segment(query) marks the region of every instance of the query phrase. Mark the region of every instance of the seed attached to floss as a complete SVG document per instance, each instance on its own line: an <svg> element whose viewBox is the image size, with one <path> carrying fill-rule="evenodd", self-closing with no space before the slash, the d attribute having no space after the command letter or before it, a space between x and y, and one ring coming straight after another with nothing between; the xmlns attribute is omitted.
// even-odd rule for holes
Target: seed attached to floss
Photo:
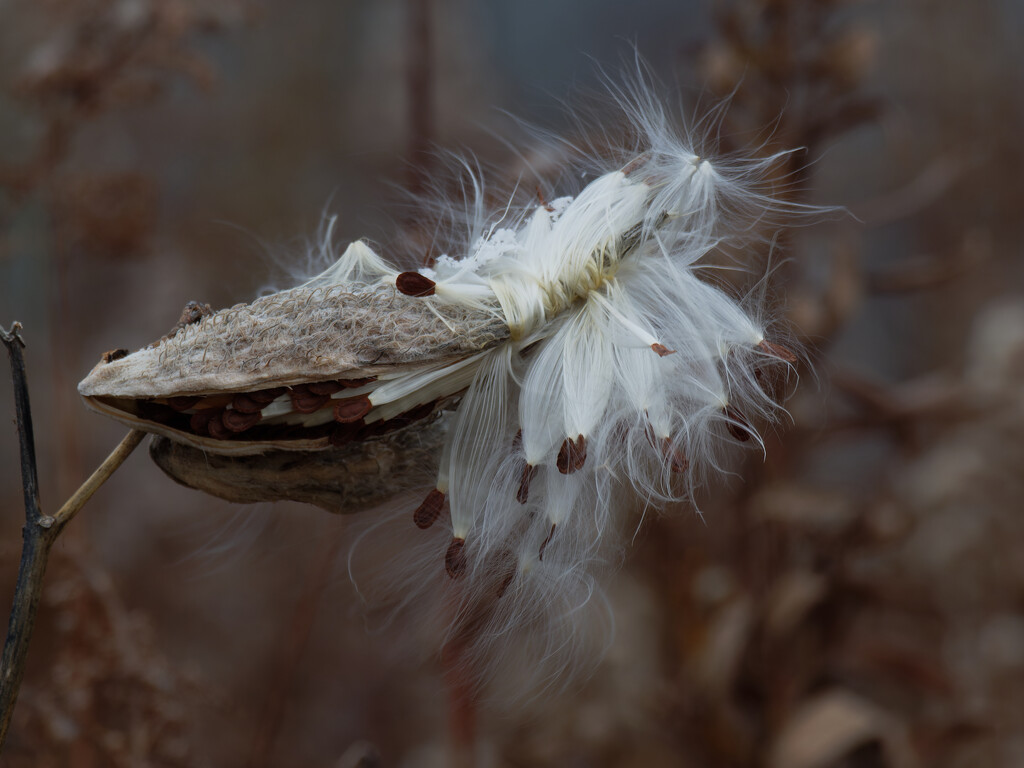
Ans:
<svg viewBox="0 0 1024 768"><path fill-rule="evenodd" d="M661 357L664 357L673 354L675 354L676 350L671 350L662 344L658 343L651 344L651 349Z"/></svg>
<svg viewBox="0 0 1024 768"><path fill-rule="evenodd" d="M401 273L396 277L396 288L403 294L415 297L425 297L434 295L436 283L434 281L418 272L409 271Z"/></svg>
<svg viewBox="0 0 1024 768"><path fill-rule="evenodd" d="M540 546L538 556L538 560L543 561L543 556L545 551L555 532L557 526L556 524L552 524L550 531L547 536L543 541Z"/></svg>
<svg viewBox="0 0 1024 768"><path fill-rule="evenodd" d="M689 467L689 460L681 450L673 446L671 439L667 437L662 440L662 453L668 461L672 472L679 474L686 472Z"/></svg>
<svg viewBox="0 0 1024 768"><path fill-rule="evenodd" d="M445 494L441 491L437 489L433 489L414 512L413 519L416 526L422 530L429 529L442 513L445 501Z"/></svg>
<svg viewBox="0 0 1024 768"><path fill-rule="evenodd" d="M724 407L724 413L727 418L726 427L730 435L740 442L746 442L750 440L750 425L742 413L737 409L730 405Z"/></svg>
<svg viewBox="0 0 1024 768"><path fill-rule="evenodd" d="M445 559L445 568L447 573L450 578L454 579L464 574L467 566L467 559L464 551L465 539L458 537L454 537L446 552Z"/></svg>
<svg viewBox="0 0 1024 768"><path fill-rule="evenodd" d="M537 467L527 463L524 467L521 478L521 481L516 496L517 501L521 504L526 504L528 501L529 490L531 482L536 473Z"/></svg>
<svg viewBox="0 0 1024 768"><path fill-rule="evenodd" d="M345 399L338 402L334 407L334 420L339 423L344 424L354 423L363 419L373 408L368 396L361 396L363 397Z"/></svg>
<svg viewBox="0 0 1024 768"><path fill-rule="evenodd" d="M793 364L797 362L797 358L795 354L784 346L770 342L766 340L762 340L757 346L762 352L782 360L788 363Z"/></svg>
<svg viewBox="0 0 1024 768"><path fill-rule="evenodd" d="M579 435L574 442L570 437L564 440L559 452L556 463L559 471L563 474L570 474L580 469L584 466L587 455L586 442L583 435Z"/></svg>

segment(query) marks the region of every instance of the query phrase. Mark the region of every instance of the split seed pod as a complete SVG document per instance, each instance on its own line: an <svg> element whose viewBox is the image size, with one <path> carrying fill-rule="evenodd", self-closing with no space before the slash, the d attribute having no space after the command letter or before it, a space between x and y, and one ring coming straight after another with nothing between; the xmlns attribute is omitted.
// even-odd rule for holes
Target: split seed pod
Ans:
<svg viewBox="0 0 1024 768"><path fill-rule="evenodd" d="M537 663L537 677L549 679L579 643L556 635L577 634L586 608L599 607L597 576L616 553L636 502L665 503L692 498L693 488L716 472L722 448L745 441L760 445L757 428L775 417L779 405L761 384L768 368L785 375L797 358L771 334L757 294L739 299L707 278L707 261L725 244L733 254L749 253L756 236L793 211L771 197L768 179L778 158L707 157L650 94L645 90L621 104L637 141L617 152L582 158L589 183L551 201L511 199L491 209L476 178L460 185L480 197L453 203L448 212L468 211L467 236L429 266L410 272L392 267L362 242L355 242L322 274L297 287L219 312L188 311L173 333L134 354L106 356L78 388L91 408L171 440L155 451L159 464L183 482L228 498L304 498L318 504L373 500L390 489L384 472L367 470L369 489L356 494L311 493L309 487L331 482L325 467L337 460L347 488L361 485L356 463L381 447L417 440L434 481L423 502L394 517L401 532L420 536L408 551L386 563L390 597L431 617L450 616L438 642L457 641L478 674L512 644ZM299 474L280 475L282 452L300 452ZM371 548L374 536L390 529L375 520L358 545ZM225 456L200 468L194 450Z"/></svg>

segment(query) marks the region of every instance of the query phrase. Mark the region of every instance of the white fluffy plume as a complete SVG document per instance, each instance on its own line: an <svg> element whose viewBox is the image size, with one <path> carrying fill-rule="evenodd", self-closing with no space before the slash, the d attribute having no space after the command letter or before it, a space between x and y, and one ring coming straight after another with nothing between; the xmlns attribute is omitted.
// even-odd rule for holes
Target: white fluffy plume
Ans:
<svg viewBox="0 0 1024 768"><path fill-rule="evenodd" d="M391 379L369 394L375 419L457 395L436 484L420 508L367 529L354 549L351 565L360 588L371 593L386 584L395 606L412 608L433 625L479 678L510 653L527 666L516 669L524 688L564 678L565 667L588 663L608 635L599 576L616 563L637 509L692 498L694 489L720 473L718 457L730 443L761 440L756 427L770 423L779 411L775 393L797 360L766 327L767 310L753 294L741 300L707 279L709 253L753 253L752 244L773 234L790 214L806 214L771 197L769 180L778 158L708 157L645 86L615 92L634 139L630 146L600 153L580 153L591 179L572 195L488 210L474 176L477 198L453 204L471 213L470 238L419 272L397 272L359 242L316 281L390 285L433 305L452 304L490 311L508 324L510 339L472 357ZM384 537L405 544L385 560L371 542ZM366 576L361 561L375 561L374 573Z"/></svg>

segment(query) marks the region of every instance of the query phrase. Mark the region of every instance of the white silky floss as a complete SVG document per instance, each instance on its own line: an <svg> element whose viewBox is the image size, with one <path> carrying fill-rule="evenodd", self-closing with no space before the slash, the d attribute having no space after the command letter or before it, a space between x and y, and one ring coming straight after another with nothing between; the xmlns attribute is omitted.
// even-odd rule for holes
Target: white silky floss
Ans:
<svg viewBox="0 0 1024 768"><path fill-rule="evenodd" d="M761 439L752 424L772 422L779 410L768 382L792 370L796 358L784 347L765 340L767 309L750 296L744 302L699 277L701 260L715 249L749 242L753 228L788 209L763 191L777 158L716 160L697 155L652 99L646 96L625 107L641 140L632 152L622 153L576 195L516 210L512 205L470 222L470 230L482 233L460 258L446 254L416 273L396 273L359 242L329 271L369 286L387 284L434 306L453 305L491 312L508 324L510 339L465 360L395 378L369 395L372 404L394 414L464 391L453 415L435 489L415 515L420 528L430 527L448 502L451 528L438 521L418 551L385 566L398 603L444 616L445 642L457 645L474 676L486 676L512 648L534 671L526 685L554 682L583 655L584 608L604 609L595 575L616 559L631 513L639 507L686 499L720 470L718 455L731 442Z"/></svg>

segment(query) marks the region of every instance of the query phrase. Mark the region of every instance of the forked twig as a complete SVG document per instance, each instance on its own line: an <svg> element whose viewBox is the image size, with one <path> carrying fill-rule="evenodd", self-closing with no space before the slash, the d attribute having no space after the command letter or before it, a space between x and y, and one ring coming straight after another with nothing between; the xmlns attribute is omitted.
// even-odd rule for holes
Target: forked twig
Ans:
<svg viewBox="0 0 1024 768"><path fill-rule="evenodd" d="M23 531L23 546L17 582L9 620L8 634L0 661L0 751L5 741L24 672L29 644L42 591L42 585L50 550L65 526L96 491L139 444L146 433L133 429L103 463L53 517L43 514L41 509L31 413L23 353L24 342L20 335L21 323L14 323L8 332L0 328L0 338L7 348L11 363L17 427L19 438L26 521Z"/></svg>

